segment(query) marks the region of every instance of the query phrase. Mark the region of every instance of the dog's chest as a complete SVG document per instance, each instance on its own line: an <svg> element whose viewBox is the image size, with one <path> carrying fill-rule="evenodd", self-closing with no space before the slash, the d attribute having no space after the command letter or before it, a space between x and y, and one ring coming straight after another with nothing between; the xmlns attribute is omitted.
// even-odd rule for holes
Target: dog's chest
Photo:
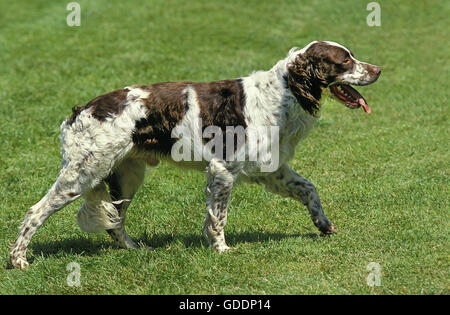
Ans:
<svg viewBox="0 0 450 315"><path fill-rule="evenodd" d="M262 147L258 147L259 153L269 152L265 157L266 159L276 163L279 167L289 162L294 156L296 147L302 138L305 138L316 122L316 118L310 115L303 110L294 97L284 96L278 104L274 102L268 106L258 106L258 111L253 111L254 116L249 119L252 123L250 127L262 128L267 131L264 139L253 139L249 137L249 141L257 142ZM255 176L260 176L264 175L259 170L259 163L247 163L245 168L246 172ZM270 172L275 171L272 167Z"/></svg>
<svg viewBox="0 0 450 315"><path fill-rule="evenodd" d="M295 148L301 140L307 136L315 124L317 118L315 118L304 111L299 104L294 101L286 112L285 120L280 122L279 147L280 165L286 163L293 158L295 152Z"/></svg>

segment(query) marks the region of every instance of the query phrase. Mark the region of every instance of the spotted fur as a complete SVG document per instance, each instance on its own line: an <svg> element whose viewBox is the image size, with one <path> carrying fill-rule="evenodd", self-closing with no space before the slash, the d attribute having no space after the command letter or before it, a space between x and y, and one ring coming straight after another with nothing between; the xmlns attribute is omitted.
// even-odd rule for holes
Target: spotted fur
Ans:
<svg viewBox="0 0 450 315"><path fill-rule="evenodd" d="M379 68L356 60L349 50L336 43L315 41L300 49L291 49L286 58L279 61L269 71L257 71L246 77L206 83L187 82L171 82L129 86L95 98L84 106L74 108L72 116L61 124L61 145L62 163L58 178L44 197L29 209L19 230L19 235L10 252L11 263L16 268L27 268L26 249L33 235L48 217L79 197L83 197L85 201L76 215L78 223L83 230L89 232L107 231L120 248L134 248L138 247L127 234L124 227L127 208L143 180L146 165L156 166L161 158L184 167L206 170L207 177L206 198L206 217L203 231L213 249L219 252L229 250L225 240L224 230L227 219L227 209L232 189L237 180L262 184L269 191L298 200L308 208L313 222L323 234L333 233L337 230L324 214L316 188L311 183L294 172L288 165L294 154L296 145L309 132L317 118L320 108L321 89L336 82L346 82L350 84L368 84L374 82L379 74ZM248 159L253 153L250 144L259 141L263 147L271 145L263 139L255 139L250 133L246 135L246 159L242 161L230 161L214 158L208 162L201 155L206 142L188 139L195 157L193 161L174 161L170 153L176 140L173 136L176 129L182 127L194 133L214 125L223 130L228 126L247 128L279 126L279 165L272 172L261 172L261 162Z"/></svg>

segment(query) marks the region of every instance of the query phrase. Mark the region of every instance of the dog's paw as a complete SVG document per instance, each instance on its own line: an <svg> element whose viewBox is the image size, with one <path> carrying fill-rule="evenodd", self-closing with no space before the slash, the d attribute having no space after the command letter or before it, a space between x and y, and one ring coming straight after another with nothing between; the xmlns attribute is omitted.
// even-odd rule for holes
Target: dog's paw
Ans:
<svg viewBox="0 0 450 315"><path fill-rule="evenodd" d="M13 267L20 269L27 269L29 267L29 263L27 262L26 258L17 257L15 258L11 258L11 263Z"/></svg>
<svg viewBox="0 0 450 315"><path fill-rule="evenodd" d="M327 220L328 221L322 221L316 220L318 221L314 221L315 226L318 228L321 233L326 235L333 234L337 232L337 227Z"/></svg>
<svg viewBox="0 0 450 315"><path fill-rule="evenodd" d="M324 234L332 234L337 233L338 230L336 226L332 224L328 227L328 229L324 231L320 231Z"/></svg>
<svg viewBox="0 0 450 315"><path fill-rule="evenodd" d="M217 245L212 247L214 251L219 252L217 253L222 253L226 252L231 251L231 248L229 247L225 244L219 244L221 245Z"/></svg>

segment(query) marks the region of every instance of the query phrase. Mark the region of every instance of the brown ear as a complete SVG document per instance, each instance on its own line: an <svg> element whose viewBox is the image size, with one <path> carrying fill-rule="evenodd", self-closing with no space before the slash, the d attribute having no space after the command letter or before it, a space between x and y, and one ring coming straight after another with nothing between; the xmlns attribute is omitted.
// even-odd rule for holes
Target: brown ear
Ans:
<svg viewBox="0 0 450 315"><path fill-rule="evenodd" d="M312 63L308 61L307 57L299 54L294 61L287 68L288 71L287 80L288 87L304 110L314 116L317 116L320 106L321 91L320 80L317 76L315 69L313 69Z"/></svg>

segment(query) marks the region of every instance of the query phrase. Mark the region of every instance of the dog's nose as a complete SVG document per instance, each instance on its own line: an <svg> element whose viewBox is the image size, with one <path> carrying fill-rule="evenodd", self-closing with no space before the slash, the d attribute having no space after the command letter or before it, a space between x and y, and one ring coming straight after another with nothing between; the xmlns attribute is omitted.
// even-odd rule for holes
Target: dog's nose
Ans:
<svg viewBox="0 0 450 315"><path fill-rule="evenodd" d="M373 66L372 70L375 76L376 74L376 76L380 75L381 71L381 68L377 66Z"/></svg>

